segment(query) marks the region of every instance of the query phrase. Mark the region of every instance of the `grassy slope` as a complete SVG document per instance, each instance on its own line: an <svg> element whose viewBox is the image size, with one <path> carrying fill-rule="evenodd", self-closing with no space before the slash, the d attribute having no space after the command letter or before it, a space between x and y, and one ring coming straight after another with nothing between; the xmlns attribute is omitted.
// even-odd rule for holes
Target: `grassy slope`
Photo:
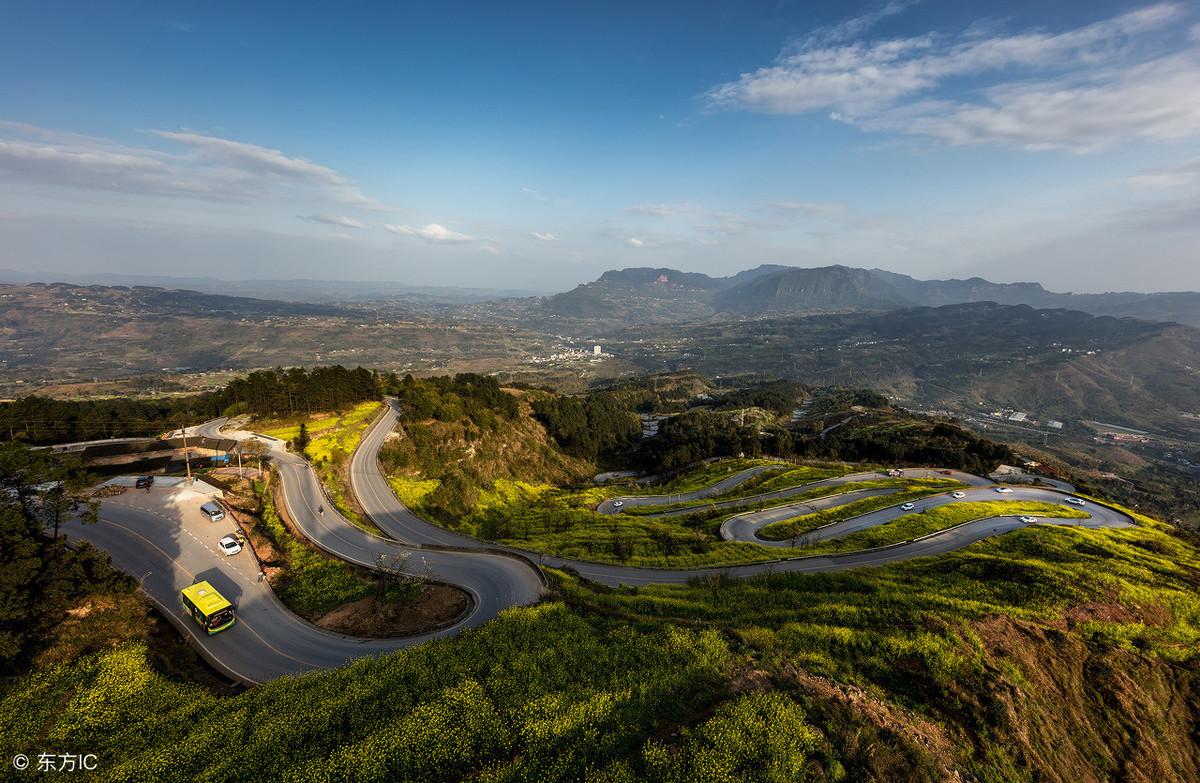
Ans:
<svg viewBox="0 0 1200 783"><path fill-rule="evenodd" d="M1028 515L1038 517L1067 518L1086 518L1087 514L1069 507L1041 502L999 502L993 501L946 505L897 518L888 523L802 548L803 553L844 552L888 545L913 539L975 520L991 517Z"/></svg>
<svg viewBox="0 0 1200 783"><path fill-rule="evenodd" d="M896 494L847 504L846 516L939 492L958 483L920 479L892 479L849 484L836 490L818 488L794 497L710 512L700 508L695 514L662 518L633 515L601 515L594 511L595 506L614 491L608 487L580 491L562 490L546 485L499 482L492 492L484 493L463 524L472 534L514 546L570 558L652 567L687 567L728 565L776 559L785 553L753 543L724 541L718 534L722 521L733 514L826 496L832 493L881 486L899 486L909 488ZM409 485L400 489L412 493L417 489ZM840 508L812 516L838 513Z"/></svg>
<svg viewBox="0 0 1200 783"><path fill-rule="evenodd" d="M314 465L332 502L339 512L358 527L369 531L373 528L349 499L351 494L344 480L342 469L358 446L364 433L383 405L378 400L358 404L346 411L315 414L308 417L302 417L311 439L304 454ZM301 418L274 420L252 424L250 428L290 442L297 437Z"/></svg>
<svg viewBox="0 0 1200 783"><path fill-rule="evenodd" d="M1105 777L1121 754L1149 753L1148 770L1169 757L1166 779L1187 777L1200 763L1186 724L1199 714L1186 675L1181 681L1175 672L1195 671L1200 655L1200 550L1152 524L1125 530L1032 527L944 556L887 567L826 575L780 575L744 582L720 580L689 587L658 586L616 591L591 588L565 575L561 580L571 605L639 622L669 622L724 629L744 641L760 664L792 688L814 675L852 684L950 727L944 737L958 763L983 779L1081 779L1086 764ZM1191 712L1181 729L1173 702L1191 700ZM1084 668L1094 671L1088 682L1073 681ZM1032 651L1028 658L1002 650L1012 647Z"/></svg>
<svg viewBox="0 0 1200 783"><path fill-rule="evenodd" d="M81 658L24 679L0 703L0 752L10 755L44 745L85 747L105 760L95 780L537 780L682 781L935 778L945 763L983 779L1073 779L1108 775L1124 758L1167 780L1198 770L1195 747L1174 713L1189 697L1169 672L1195 666L1200 650L1200 551L1151 525L1117 531L1031 528L940 558L837 575L778 575L758 580L622 590L593 589L566 576L559 577L568 602L513 610L484 627L377 660L363 659L337 671L281 680L231 698L216 699L199 688L169 683L150 669L139 645ZM1031 660L998 653L997 619L1026 634L1037 655ZM1045 673L1074 673L1079 666L1094 674L1061 694ZM1122 609L1104 614L1071 609L1099 604ZM1133 697L1146 697L1140 712L1121 705ZM846 694L857 694L850 710L837 707ZM824 677L843 684L814 691Z"/></svg>
<svg viewBox="0 0 1200 783"><path fill-rule="evenodd" d="M291 534L281 520L273 504L268 501L260 516L266 532L276 550L285 556L287 563L287 572L282 584L273 585L280 599L295 613L312 620L341 605L378 593L377 585L364 573L350 564L312 548Z"/></svg>
<svg viewBox="0 0 1200 783"><path fill-rule="evenodd" d="M461 422L421 421L401 420L398 430L400 437L387 445L381 453L381 461L388 473L390 482L403 502L426 517L452 529L462 529L461 520L484 495L507 482L524 484L548 482L561 485L579 484L596 473L595 465L564 454L552 444L541 424L534 419L529 399L540 393L532 391L511 391L519 399L519 414L513 421L496 416L487 429Z"/></svg>

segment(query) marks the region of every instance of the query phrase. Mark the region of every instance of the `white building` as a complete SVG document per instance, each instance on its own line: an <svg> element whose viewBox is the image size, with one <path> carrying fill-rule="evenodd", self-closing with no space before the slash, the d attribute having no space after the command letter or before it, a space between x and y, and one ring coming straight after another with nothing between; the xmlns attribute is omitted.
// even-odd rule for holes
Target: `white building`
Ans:
<svg viewBox="0 0 1200 783"><path fill-rule="evenodd" d="M602 349L601 345L593 345L593 349L592 354L598 356L602 354Z"/></svg>

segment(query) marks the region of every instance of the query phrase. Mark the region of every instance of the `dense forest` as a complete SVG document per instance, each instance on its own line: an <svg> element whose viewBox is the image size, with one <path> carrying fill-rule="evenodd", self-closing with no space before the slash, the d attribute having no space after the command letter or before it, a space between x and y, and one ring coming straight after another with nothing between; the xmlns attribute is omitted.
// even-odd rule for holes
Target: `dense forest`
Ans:
<svg viewBox="0 0 1200 783"><path fill-rule="evenodd" d="M100 439L154 435L168 429L218 415L220 411L219 403L212 394L169 398L137 399L62 400L31 396L0 404L0 438L35 445L43 445Z"/></svg>
<svg viewBox="0 0 1200 783"><path fill-rule="evenodd" d="M1014 461L1013 454L1009 446L982 438L956 425L945 422L897 421L868 416L850 426L832 430L824 439L819 436L798 440L798 450L803 456L828 457L850 461L866 460L888 464L927 465L955 468L982 475L992 472L1001 463Z"/></svg>
<svg viewBox="0 0 1200 783"><path fill-rule="evenodd" d="M72 492L81 474L43 450L31 450L17 444L0 443L0 674L6 675L27 665L47 629L60 621L68 604L86 588L95 589L98 576L122 584L133 581L108 570L106 555L89 547L69 548L58 535L58 524L77 514L93 520L95 509Z"/></svg>
<svg viewBox="0 0 1200 783"><path fill-rule="evenodd" d="M600 391L581 397L554 396L535 401L533 407L535 414L562 449L571 455L595 462L611 461L637 448L641 435L641 424L635 413L624 404L620 395L609 391Z"/></svg>

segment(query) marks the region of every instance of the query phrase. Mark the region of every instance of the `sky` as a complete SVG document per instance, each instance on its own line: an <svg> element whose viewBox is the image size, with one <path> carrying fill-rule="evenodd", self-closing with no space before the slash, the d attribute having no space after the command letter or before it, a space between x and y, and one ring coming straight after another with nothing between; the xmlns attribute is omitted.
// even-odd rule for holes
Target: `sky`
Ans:
<svg viewBox="0 0 1200 783"><path fill-rule="evenodd" d="M924 278L981 276L998 282L1035 281L1062 292L1200 290L1200 3L896 1L879 3L752 1L560 3L82 2L7 0L0 32L0 269L68 275L102 273L235 279L305 278L558 291L622 266L663 266L722 275L766 263L876 267Z"/></svg>

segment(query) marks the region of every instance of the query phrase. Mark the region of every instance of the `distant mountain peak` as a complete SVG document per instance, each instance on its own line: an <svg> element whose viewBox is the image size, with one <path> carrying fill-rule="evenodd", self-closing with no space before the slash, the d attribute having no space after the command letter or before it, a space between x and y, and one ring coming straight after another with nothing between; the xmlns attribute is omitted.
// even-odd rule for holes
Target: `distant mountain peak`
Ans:
<svg viewBox="0 0 1200 783"><path fill-rule="evenodd" d="M661 267L635 267L607 271L597 280L543 300L541 310L557 318L609 321L622 325L702 320L718 316L745 317L800 315L821 313L882 311L915 306L937 306L985 302L1041 308L1067 308L1099 315L1173 321L1200 326L1200 293L1145 294L1133 293L1095 294L1052 293L1036 282L994 283L976 275L967 279L923 280L899 273L834 264L810 267L763 264L725 278Z"/></svg>

